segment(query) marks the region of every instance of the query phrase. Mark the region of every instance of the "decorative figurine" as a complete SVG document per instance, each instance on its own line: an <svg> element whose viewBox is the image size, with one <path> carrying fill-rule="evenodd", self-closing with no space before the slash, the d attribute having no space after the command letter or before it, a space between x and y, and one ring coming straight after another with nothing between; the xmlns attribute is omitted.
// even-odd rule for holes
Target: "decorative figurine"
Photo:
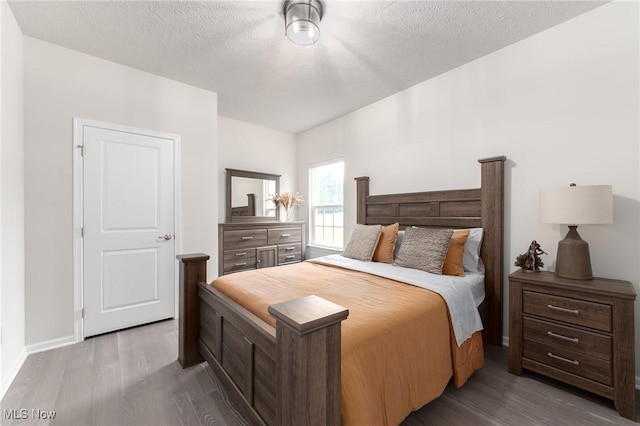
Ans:
<svg viewBox="0 0 640 426"><path fill-rule="evenodd" d="M547 253L543 251L538 243L533 239L527 252L518 256L513 266L518 266L525 270L539 271L544 265L539 255L544 254L546 255Z"/></svg>

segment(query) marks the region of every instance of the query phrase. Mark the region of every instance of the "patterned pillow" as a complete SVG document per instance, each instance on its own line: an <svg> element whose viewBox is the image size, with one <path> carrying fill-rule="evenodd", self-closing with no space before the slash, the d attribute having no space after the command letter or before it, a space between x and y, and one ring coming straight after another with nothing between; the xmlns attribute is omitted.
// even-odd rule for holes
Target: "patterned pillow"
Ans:
<svg viewBox="0 0 640 426"><path fill-rule="evenodd" d="M453 233L453 229L425 228L406 228L405 235L394 264L399 266L423 270L435 274L441 275L443 265L448 249L451 238Z"/></svg>
<svg viewBox="0 0 640 426"><path fill-rule="evenodd" d="M356 224L352 231L350 238L343 253L343 256L354 259L366 261L371 261L380 236L382 225L368 225Z"/></svg>

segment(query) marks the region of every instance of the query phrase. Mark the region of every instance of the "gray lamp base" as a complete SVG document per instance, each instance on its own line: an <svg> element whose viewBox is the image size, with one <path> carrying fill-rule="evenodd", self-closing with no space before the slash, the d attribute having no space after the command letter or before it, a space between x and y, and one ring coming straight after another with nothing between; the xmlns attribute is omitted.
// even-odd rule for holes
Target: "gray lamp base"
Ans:
<svg viewBox="0 0 640 426"><path fill-rule="evenodd" d="M590 280L593 278L590 258L589 247L587 242L581 239L577 231L577 226L569 225L569 231L563 240L558 243L558 247L555 271L555 275L559 277L580 280Z"/></svg>

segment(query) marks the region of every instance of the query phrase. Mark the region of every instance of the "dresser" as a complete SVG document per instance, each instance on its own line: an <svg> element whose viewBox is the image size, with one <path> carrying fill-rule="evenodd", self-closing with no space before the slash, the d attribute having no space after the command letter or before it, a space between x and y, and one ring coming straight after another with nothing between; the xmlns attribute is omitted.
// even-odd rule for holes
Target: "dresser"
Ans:
<svg viewBox="0 0 640 426"><path fill-rule="evenodd" d="M304 238L304 222L253 222L251 223L227 223L219 224L218 240L219 244L219 276L245 270L276 266L300 262L303 260Z"/></svg>
<svg viewBox="0 0 640 426"><path fill-rule="evenodd" d="M523 368L542 374L613 400L616 409L623 416L635 421L635 357L634 334L634 302L636 295L631 282L611 279L574 280L559 278L550 272L517 271L509 276L509 372L520 376Z"/></svg>

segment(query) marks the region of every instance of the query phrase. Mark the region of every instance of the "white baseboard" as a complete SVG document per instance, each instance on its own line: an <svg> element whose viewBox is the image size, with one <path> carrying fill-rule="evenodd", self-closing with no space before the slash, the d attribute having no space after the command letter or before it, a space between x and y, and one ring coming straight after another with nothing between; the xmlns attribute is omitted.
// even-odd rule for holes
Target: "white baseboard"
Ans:
<svg viewBox="0 0 640 426"><path fill-rule="evenodd" d="M25 346L20 354L18 358L10 370L8 375L6 379L2 383L0 389L0 400L4 397L6 393L25 361L28 354Z"/></svg>
<svg viewBox="0 0 640 426"><path fill-rule="evenodd" d="M74 344L75 340L73 335L64 337L50 340L34 344L28 345L26 348L26 350L29 355L69 345Z"/></svg>
<svg viewBox="0 0 640 426"><path fill-rule="evenodd" d="M66 336L68 337L59 338L46 341L26 346L22 351L16 362L12 367L5 381L1 384L0 393L0 400L3 398L29 355L73 344L75 343L74 336Z"/></svg>

